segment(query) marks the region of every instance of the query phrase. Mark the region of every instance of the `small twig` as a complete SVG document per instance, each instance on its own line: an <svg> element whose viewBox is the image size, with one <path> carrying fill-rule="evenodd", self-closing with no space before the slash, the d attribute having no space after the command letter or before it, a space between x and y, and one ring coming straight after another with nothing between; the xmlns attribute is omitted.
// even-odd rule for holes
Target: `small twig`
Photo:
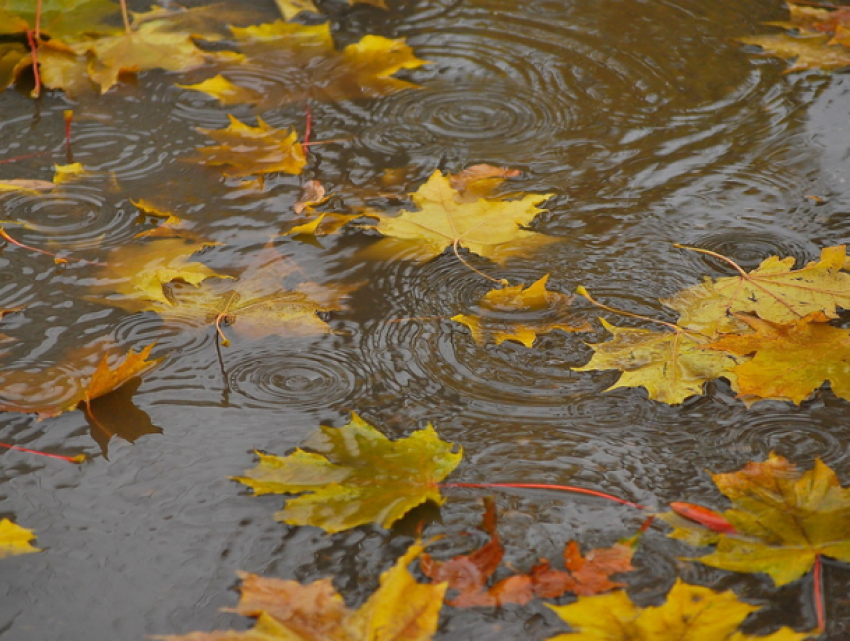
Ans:
<svg viewBox="0 0 850 641"><path fill-rule="evenodd" d="M73 116L73 110L65 110L63 111L65 126L65 135L66 157L67 163L69 164L73 162L73 157L71 145L71 127Z"/></svg>
<svg viewBox="0 0 850 641"><path fill-rule="evenodd" d="M31 51L32 63L35 85L32 92L32 96L37 99L40 95L41 83L37 50L37 36L35 39L33 30L27 30L26 34L29 46Z"/></svg>
<svg viewBox="0 0 850 641"><path fill-rule="evenodd" d="M598 491L566 485L511 483L450 483L446 484L440 484L439 487L444 488L462 487L465 488L516 488L553 490L581 494L589 495L610 500L615 502L642 510L647 508L645 506L623 499L613 495Z"/></svg>
<svg viewBox="0 0 850 641"><path fill-rule="evenodd" d="M820 554L816 554L813 574L815 606L817 617L817 628L818 632L824 632L826 627L826 621L824 597L822 581L822 562Z"/></svg>
<svg viewBox="0 0 850 641"><path fill-rule="evenodd" d="M85 462L86 457L83 453L74 457L69 457L26 448L1 442L0 441L0 446L9 449L47 457L66 461L71 463L78 464Z"/></svg>
<svg viewBox="0 0 850 641"><path fill-rule="evenodd" d="M53 257L56 263L64 263L69 261L80 262L98 266L108 266L104 263L71 257L65 258L59 257L55 254L33 247L24 244L14 239L7 233L3 227L0 227L0 237L16 246L41 254Z"/></svg>

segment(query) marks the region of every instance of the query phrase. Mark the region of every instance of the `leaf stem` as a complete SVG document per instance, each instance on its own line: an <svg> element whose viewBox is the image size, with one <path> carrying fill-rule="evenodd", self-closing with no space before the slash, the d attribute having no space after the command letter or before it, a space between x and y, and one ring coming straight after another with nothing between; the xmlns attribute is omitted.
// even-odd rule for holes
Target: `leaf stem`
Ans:
<svg viewBox="0 0 850 641"><path fill-rule="evenodd" d="M302 144L302 153L307 154L307 148L310 143L310 139L312 131L312 111L309 104L305 103L305 129Z"/></svg>
<svg viewBox="0 0 850 641"><path fill-rule="evenodd" d="M592 304L600 308L622 316L630 317L646 321L663 325L677 332L689 333L688 331L675 324L664 321L614 308L601 303L594 299L590 294L582 285L576 288L576 293L586 299Z"/></svg>
<svg viewBox="0 0 850 641"><path fill-rule="evenodd" d="M1 442L0 441L0 446L9 449L47 457L57 459L63 460L70 463L79 464L85 461L85 455L80 455L73 457L69 457L26 448Z"/></svg>
<svg viewBox="0 0 850 641"><path fill-rule="evenodd" d="M32 66L35 84L32 93L32 97L37 98L40 96L41 84L37 50L38 50L37 44L38 36L34 36L34 31L28 29L26 32L28 42L31 52L32 62Z"/></svg>
<svg viewBox="0 0 850 641"><path fill-rule="evenodd" d="M122 11L122 16L126 35L130 35L132 31L130 25L129 14L126 0L120 0L120 3Z"/></svg>
<svg viewBox="0 0 850 641"><path fill-rule="evenodd" d="M0 227L0 236L8 242L19 247L41 254L53 257L55 262L62 263L70 261L81 262L98 266L106 266L105 263L76 258L60 258L55 254L33 247L24 244L14 239L7 233L3 227Z"/></svg>
<svg viewBox="0 0 850 641"><path fill-rule="evenodd" d="M729 264L744 277L748 279L749 278L747 272L736 263L736 262L729 258L713 251L695 247L683 245L674 242L673 246L677 248L684 249L711 256L721 260Z"/></svg>
<svg viewBox="0 0 850 641"><path fill-rule="evenodd" d="M817 617L817 630L821 633L825 631L826 623L825 606L823 589L822 570L822 560L820 554L816 554L813 574L815 606Z"/></svg>
<svg viewBox="0 0 850 641"><path fill-rule="evenodd" d="M66 159L69 164L73 162L73 157L71 143L71 128L73 116L73 110L63 110L65 129L65 137Z"/></svg>
<svg viewBox="0 0 850 641"><path fill-rule="evenodd" d="M604 492L566 485L525 483L449 483L438 485L442 488L452 488L456 487L467 488L520 488L553 490L581 494L589 495L610 500L615 502L642 510L647 507Z"/></svg>

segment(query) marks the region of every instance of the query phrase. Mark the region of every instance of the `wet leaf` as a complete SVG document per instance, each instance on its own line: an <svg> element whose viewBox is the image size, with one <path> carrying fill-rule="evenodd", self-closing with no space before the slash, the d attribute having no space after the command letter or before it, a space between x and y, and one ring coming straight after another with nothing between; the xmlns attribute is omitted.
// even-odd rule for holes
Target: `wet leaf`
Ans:
<svg viewBox="0 0 850 641"><path fill-rule="evenodd" d="M527 574L515 574L497 583L488 589L486 584L497 568L503 556L503 550L496 529L496 512L493 502L488 500L485 504L485 514L482 529L491 535L491 541L469 555L461 555L444 562L435 561L428 555L423 555L420 562L423 573L434 581L448 581L449 588L458 591L458 595L447 603L455 607L496 606L527 603L534 598L557 598L569 592L580 595L598 594L623 585L610 580L611 575L630 571L634 569L630 563L635 549L630 545L619 543L610 548L593 550L583 557L576 542L569 542L564 549L565 571L553 569L545 558Z"/></svg>
<svg viewBox="0 0 850 641"><path fill-rule="evenodd" d="M305 213L305 211L310 211L314 207L327 201L330 197L327 193L325 187L317 180L309 180L304 186L301 197L293 206L293 210L296 214L300 215Z"/></svg>
<svg viewBox="0 0 850 641"><path fill-rule="evenodd" d="M142 13L132 12L132 23L134 27L147 23L156 22L157 30L163 33L182 33L213 42L230 35L230 26L247 26L259 23L265 15L247 3L239 3L236 7L223 3L215 3L210 5L187 8L172 5L170 9L154 6L149 11Z"/></svg>
<svg viewBox="0 0 850 641"><path fill-rule="evenodd" d="M170 283L179 282L187 283L196 287L209 278L227 279L232 277L218 273L201 263L188 259L192 254L216 243L188 242L181 238L161 238L146 243L125 245L114 250L109 256L107 266L101 271L102 281L94 290L101 293L114 292L120 294L120 298L100 298L96 300L134 311L152 309L152 303L168 307L174 304L163 288Z"/></svg>
<svg viewBox="0 0 850 641"><path fill-rule="evenodd" d="M41 7L40 31L42 35L46 35L54 39L66 39L80 37L87 33L103 33L116 32L116 28L106 24L103 19L120 13L120 6L110 0L43 0ZM37 3L32 0L0 0L0 34L13 34L35 29L36 21Z"/></svg>
<svg viewBox="0 0 850 641"><path fill-rule="evenodd" d="M0 410L14 412L37 413L40 418L54 417L66 411L72 411L82 404L86 404L115 390L131 380L148 372L161 362L162 358L148 360L153 344L149 345L137 353L131 350L114 365L109 365L114 359L114 350L98 343L70 354L66 362L50 368L33 371L29 370L8 370L0 373ZM85 359L102 354L93 374L85 375ZM61 399L55 400L57 388L62 390Z"/></svg>
<svg viewBox="0 0 850 641"><path fill-rule="evenodd" d="M278 21L252 27L231 29L239 51L246 59L220 63L220 79L183 87L206 92L226 104L241 102L258 105L261 110L293 102L313 99L323 101L379 97L417 86L391 76L403 69L414 69L424 64L403 41L368 35L340 51L335 50L328 23L310 26ZM262 87L262 92L239 85L236 71L245 64L258 66L286 80Z"/></svg>
<svg viewBox="0 0 850 641"><path fill-rule="evenodd" d="M829 71L843 69L850 66L850 48L843 45L850 45L850 41L846 40L844 35L850 25L850 10L846 7L838 7L835 11L789 3L790 21L769 22L767 24L793 30L793 34L777 34L753 36L738 38L738 42L761 47L765 55L794 60L794 64L783 73L814 69Z"/></svg>
<svg viewBox="0 0 850 641"><path fill-rule="evenodd" d="M290 21L300 13L305 12L318 13L318 10L312 0L274 0L277 6L286 21Z"/></svg>
<svg viewBox="0 0 850 641"><path fill-rule="evenodd" d="M322 285L306 282L301 283L291 290L285 288L284 281L297 271L297 266L268 244L254 259L235 283L222 281L204 284L198 289L172 287L173 307L155 309L167 320L180 320L183 324L210 325L215 326L225 347L230 344L222 329L223 324L241 336L255 338L272 335L303 336L328 333L331 329L316 313L342 309L345 297L358 285Z"/></svg>
<svg viewBox="0 0 850 641"><path fill-rule="evenodd" d="M300 174L306 162L302 147L298 142L295 131L278 129L270 126L258 117L258 127L252 127L241 122L232 115L228 115L231 125L222 130L198 129L221 144L198 148L201 155L193 160L209 165L222 166L226 176L241 177L278 172L288 173L296 175Z"/></svg>
<svg viewBox="0 0 850 641"><path fill-rule="evenodd" d="M348 609L328 578L306 585L292 581L265 578L240 572L242 597L235 611L246 616L258 617L256 627L245 632L230 631L206 633L196 632L188 635L154 637L166 641L292 641L298 640L349 641L427 641L435 634L446 585L418 584L406 568L422 551L422 546L417 544L410 547L392 568L382 574L378 590L356 611Z"/></svg>
<svg viewBox="0 0 850 641"><path fill-rule="evenodd" d="M680 312L679 326L711 336L720 333L734 333L746 327L732 315L742 313L757 314L760 318L776 323L791 323L813 312L822 312L829 318L837 318L837 308L850 307L850 274L842 271L846 258L845 245L823 248L819 261L810 262L800 269L794 270L794 259L790 257L782 259L772 256L762 262L758 268L748 273L736 266L741 275L714 280L708 278L701 284L689 288L662 303Z"/></svg>
<svg viewBox="0 0 850 641"><path fill-rule="evenodd" d="M600 318L604 327L615 337L607 342L589 345L595 352L591 360L584 366L572 369L578 371L619 369L624 372L617 382L610 386L606 391L623 387L646 387L649 398L670 404L677 404L692 396L702 394L706 382L722 377L734 382L734 369L740 360L729 354L706 348L709 343L708 339L698 334L685 331L655 332L649 330L617 327Z"/></svg>
<svg viewBox="0 0 850 641"><path fill-rule="evenodd" d="M721 514L735 529L735 533L721 533L671 514L659 515L676 529L668 536L696 545L716 544L715 552L695 560L710 566L737 572L762 572L771 576L777 585L785 585L803 576L812 568L818 555L850 563L850 489L842 488L835 473L818 459L812 470L804 472L784 458L772 453L766 462L750 462L739 472L711 475L719 490L732 502L733 507Z"/></svg>
<svg viewBox="0 0 850 641"><path fill-rule="evenodd" d="M738 626L759 607L741 602L732 591L718 593L708 588L686 584L678 579L662 606L639 608L632 603L624 590L597 596L579 596L577 601L565 606L549 606L556 614L573 628L574 632L550 637L549 641L677 641L687 639L706 641L802 641L809 637L809 633L798 633L786 627L766 636L753 636L737 631Z"/></svg>
<svg viewBox="0 0 850 641"><path fill-rule="evenodd" d="M481 198L493 197L492 192L507 179L521 175L521 170L500 167L487 164L476 164L448 177L452 188L460 193L460 198L465 202L473 202Z"/></svg>
<svg viewBox="0 0 850 641"><path fill-rule="evenodd" d="M444 501L437 485L461 462L462 450L453 454L454 445L440 440L433 427L429 426L397 441L391 441L357 415L353 413L351 421L340 429L324 426L304 444L311 452L300 449L285 457L260 454L259 466L236 479L254 489L256 495L268 493L305 494L288 500L284 509L275 515L278 520L293 525L314 525L331 533L375 522L387 528L415 507L427 501L441 505Z"/></svg>
<svg viewBox="0 0 850 641"><path fill-rule="evenodd" d="M738 317L754 329L754 333L739 335L727 335L709 345L710 348L741 355L755 355L751 359L736 366L733 388L748 405L761 400L788 400L798 405L828 381L835 395L850 401L850 331L827 324L828 318L822 312L816 312L789 324L783 325L744 315Z"/></svg>
<svg viewBox="0 0 850 641"><path fill-rule="evenodd" d="M29 58L30 54L29 50L21 44L12 42L13 43L0 43L0 91L3 91L14 83L19 75L21 65L26 66L26 62Z"/></svg>
<svg viewBox="0 0 850 641"><path fill-rule="evenodd" d="M141 24L130 32L69 44L78 55L90 57L87 68L89 77L100 87L101 92L106 92L117 83L121 74L132 74L155 69L176 72L186 71L201 67L214 57L199 49L189 34L165 30L159 22L155 21Z"/></svg>
<svg viewBox="0 0 850 641"><path fill-rule="evenodd" d="M22 527L7 519L2 519L0 522L0 559L13 556L37 552L42 551L31 545L30 541L37 537L32 531Z"/></svg>
<svg viewBox="0 0 850 641"><path fill-rule="evenodd" d="M450 319L468 326L476 342L484 345L490 338L498 345L507 340L513 340L531 348L538 336L558 329L570 332L591 330L587 323L579 326L566 322L564 316L574 297L557 292L546 290L549 274L527 287L520 285L491 290L478 303L481 313L475 316L460 314L454 316Z"/></svg>
<svg viewBox="0 0 850 641"><path fill-rule="evenodd" d="M378 224L369 227L386 237L370 250L370 254L397 257L402 249L407 249L406 257L426 261L439 255L449 248L465 248L474 253L491 259L501 264L511 257L556 241L556 238L523 229L532 222L537 215L544 211L535 206L551 198L552 194L528 195L519 200L510 201L478 199L473 202L465 202L457 190L453 189L449 179L438 170L433 173L427 182L411 195L416 211L404 211L392 216L375 210L369 210L363 214L378 219Z"/></svg>

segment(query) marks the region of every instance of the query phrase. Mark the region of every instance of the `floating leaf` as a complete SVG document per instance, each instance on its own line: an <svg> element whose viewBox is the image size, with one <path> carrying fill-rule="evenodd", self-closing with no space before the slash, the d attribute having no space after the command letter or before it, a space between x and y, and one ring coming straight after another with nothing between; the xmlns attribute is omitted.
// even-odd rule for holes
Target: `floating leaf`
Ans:
<svg viewBox="0 0 850 641"><path fill-rule="evenodd" d="M727 353L706 349L709 340L698 334L682 330L661 332L613 326L603 319L600 319L604 327L615 336L608 342L589 345L596 351L587 365L572 369L576 371L619 369L624 372L619 380L605 391L623 387L645 387L650 398L670 404L677 404L692 396L702 394L706 382L717 378L724 377L734 382L734 368L740 360Z"/></svg>
<svg viewBox="0 0 850 641"><path fill-rule="evenodd" d="M225 346L230 345L221 328L224 324L240 335L253 338L273 335L302 336L327 333L331 328L316 314L341 309L344 299L356 285L321 285L303 282L290 291L283 286L284 280L296 271L296 266L269 245L257 255L235 284L223 281L206 283L197 289L174 287L171 292L174 306L156 309L167 320L180 320L182 324L215 325Z"/></svg>
<svg viewBox="0 0 850 641"><path fill-rule="evenodd" d="M13 43L0 43L0 91L4 90L13 84L20 73L21 68L31 64L29 50L21 44L12 42Z"/></svg>
<svg viewBox="0 0 850 641"><path fill-rule="evenodd" d="M7 370L0 375L0 410L27 413L38 413L40 418L52 417L76 409L81 403L88 403L117 389L135 377L143 375L155 367L163 358L148 360L153 344L149 345L137 353L131 350L113 366L109 362L114 359L113 350L104 347L99 343L69 355L68 363L62 363L54 367L36 371L26 370ZM105 352L101 358L94 373L88 376L81 372L76 362ZM55 398L57 389L62 390L61 400L45 400Z"/></svg>
<svg viewBox="0 0 850 641"><path fill-rule="evenodd" d="M708 588L686 584L677 579L663 606L640 608L632 603L624 590L597 596L579 596L577 601L565 606L549 606L556 614L573 628L574 632L550 637L548 641L681 641L687 639L703 641L802 641L809 637L809 633L798 633L786 627L766 636L753 636L737 631L738 626L758 607L741 602L732 591L718 593Z"/></svg>
<svg viewBox="0 0 850 641"><path fill-rule="evenodd" d="M275 0L277 6L285 20L289 21L296 17L299 13L304 12L318 13L318 10L312 0Z"/></svg>
<svg viewBox="0 0 850 641"><path fill-rule="evenodd" d="M695 560L710 566L738 572L762 572L771 576L777 585L784 585L801 577L811 569L819 555L850 563L850 489L842 488L834 472L818 459L811 471L802 472L785 458L772 453L766 462L750 462L739 472L711 475L719 490L732 501L733 507L721 514L734 527L735 533L721 533L671 513L660 516L676 528L669 536L696 545L716 544L715 552Z"/></svg>
<svg viewBox="0 0 850 641"><path fill-rule="evenodd" d="M258 105L261 110L307 99L327 101L378 97L417 86L391 76L402 69L414 69L424 64L403 41L369 35L339 51L335 50L328 23L310 26L279 21L251 27L231 29L243 59L219 64L221 79L183 87L203 91L227 104L242 102ZM242 88L228 76L231 71L245 64L256 65L286 80L265 87L259 92L250 88Z"/></svg>
<svg viewBox="0 0 850 641"><path fill-rule="evenodd" d="M733 263L741 275L714 280L707 278L702 284L688 288L670 299L661 302L681 313L678 325L710 336L719 333L735 333L743 326L732 314L751 313L774 323L791 323L813 312L822 312L829 318L837 318L836 308L850 307L850 274L841 271L846 259L845 245L823 248L819 261L809 263L801 269L793 270L794 259L790 257L782 259L772 256L763 261L758 268L748 273Z"/></svg>
<svg viewBox="0 0 850 641"><path fill-rule="evenodd" d="M292 581L265 578L242 572L241 599L235 611L242 615L258 617L256 627L246 632L233 631L205 633L197 632L182 636L160 636L155 638L167 641L288 641L302 640L345 641L428 641L435 634L446 585L418 584L406 568L422 552L422 545L414 544L393 567L382 574L378 590L356 611L348 609L328 578L306 585Z"/></svg>
<svg viewBox="0 0 850 641"><path fill-rule="evenodd" d="M0 522L0 559L12 556L37 552L42 551L31 545L30 541L37 537L33 532L14 523L8 519L2 519Z"/></svg>
<svg viewBox="0 0 850 641"><path fill-rule="evenodd" d="M36 11L41 10L40 29L41 35L47 35L54 39L67 39L81 36L87 33L104 33L115 32L117 28L106 25L104 19L120 12L120 6L110 0L44 0L40 4L29 0L0 0L0 34L14 34L36 29Z"/></svg>
<svg viewBox="0 0 850 641"><path fill-rule="evenodd" d="M332 533L374 522L388 528L413 508L427 501L443 504L438 485L460 462L463 452L452 453L454 445L440 440L431 425L402 439L392 442L354 413L351 421L340 429L324 426L304 444L311 452L298 449L286 458L260 454L260 464L237 480L253 488L257 495L268 493L305 494L287 501L284 510L275 515L278 520L294 525L314 525Z"/></svg>
<svg viewBox="0 0 850 641"><path fill-rule="evenodd" d="M634 547L620 543L610 548L593 550L583 557L576 542L567 543L564 551L565 571L553 569L545 558L527 574L515 574L497 583L488 589L485 585L497 568L503 556L503 551L496 529L496 511L491 499L485 502L485 514L482 528L492 539L470 555L461 555L444 562L435 561L428 555L423 555L420 561L422 571L434 581L447 581L450 588L460 593L447 603L456 607L499 606L511 603L524 604L535 598L556 598L570 592L580 595L598 594L623 585L610 580L611 575L633 570L631 563Z"/></svg>
<svg viewBox="0 0 850 641"><path fill-rule="evenodd" d="M546 290L546 284L550 275L547 274L528 287L521 285L491 290L477 303L482 312L476 316L460 314L454 316L450 319L465 324L470 330L476 342L483 345L491 337L498 346L506 340L514 340L531 349L538 336L558 329L569 332L590 330L590 326L585 323L581 327L563 321L563 317L573 298L562 293Z"/></svg>
<svg viewBox="0 0 850 641"><path fill-rule="evenodd" d="M789 324L783 325L748 316L739 316L741 320L754 329L755 333L725 336L709 345L710 348L741 355L754 354L753 358L736 366L734 389L747 404L762 400L788 400L798 405L826 382L830 382L832 391L839 397L850 400L850 331L827 324L828 318L821 312L816 312Z"/></svg>
<svg viewBox="0 0 850 641"><path fill-rule="evenodd" d="M278 172L282 172L296 175L300 174L306 162L302 147L297 142L296 132L278 129L270 126L258 117L258 127L252 127L241 122L232 115L228 115L231 123L229 127L220 130L198 129L221 144L213 146L197 148L201 155L194 159L205 164L224 167L224 173L228 176L241 177Z"/></svg>
<svg viewBox="0 0 850 641"><path fill-rule="evenodd" d="M400 246L410 250L406 256L425 261L434 258L450 247L456 250L461 247L500 263L515 255L556 241L558 239L521 228L532 222L537 215L544 211L535 206L551 198L552 194L528 195L519 200L509 201L480 199L466 203L457 190L453 189L449 179L438 170L411 197L418 211L403 211L395 216L372 210L363 213L379 220L378 225L370 226L386 237L370 250L371 254L397 256Z"/></svg>

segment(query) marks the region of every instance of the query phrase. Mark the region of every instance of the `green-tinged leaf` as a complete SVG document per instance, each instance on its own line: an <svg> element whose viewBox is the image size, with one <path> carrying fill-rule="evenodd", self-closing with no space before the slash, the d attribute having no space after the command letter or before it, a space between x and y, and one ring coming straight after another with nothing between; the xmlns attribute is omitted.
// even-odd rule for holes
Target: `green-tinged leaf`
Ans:
<svg viewBox="0 0 850 641"><path fill-rule="evenodd" d="M696 560L707 565L731 571L752 573L761 572L770 575L777 585L784 585L800 578L812 568L818 555L830 557L846 563L850 562L850 489L842 488L835 473L818 459L812 470L804 472L782 457L772 453L766 462L751 462L738 472L711 475L719 490L732 501L733 507L721 514L736 530L730 534L718 533L674 515L660 515L675 528L670 536L694 544L716 544L715 551Z"/></svg>
<svg viewBox="0 0 850 641"><path fill-rule="evenodd" d="M42 35L47 35L51 38L67 40L81 37L88 33L109 33L119 30L114 26L109 26L103 21L106 18L120 13L120 5L110 0L44 0L40 4L41 11L40 30ZM0 34L13 34L35 29L37 11L40 5L35 0L0 0Z"/></svg>
<svg viewBox="0 0 850 641"><path fill-rule="evenodd" d="M290 456L282 457L260 454L259 466L236 479L254 489L255 494L275 493L306 494L288 500L284 509L275 516L278 520L294 525L314 525L332 533L375 521L387 529L410 510L428 500L441 505L444 501L437 486L460 462L463 452L452 453L454 445L440 440L431 425L393 443L354 413L351 421L341 428L322 426L319 432L304 444L311 452L298 449Z"/></svg>

